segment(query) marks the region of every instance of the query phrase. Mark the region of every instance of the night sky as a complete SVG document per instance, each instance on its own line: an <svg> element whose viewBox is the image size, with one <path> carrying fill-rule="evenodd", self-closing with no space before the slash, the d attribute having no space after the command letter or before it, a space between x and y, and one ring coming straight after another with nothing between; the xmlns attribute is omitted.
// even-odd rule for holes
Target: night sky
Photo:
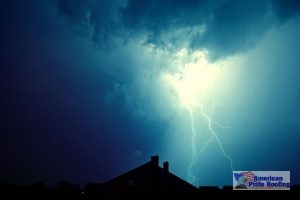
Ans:
<svg viewBox="0 0 300 200"><path fill-rule="evenodd" d="M292 0L92 0L0 0L0 82L1 100L0 115L1 119L0 134L0 183L28 184L40 181L53 185L62 180L83 185L90 182L104 182L149 161L151 155L160 155L160 166L163 161L169 161L171 172L196 186L205 185L223 186L232 184L232 171L290 171L292 184L300 184L299 142L300 137L300 1Z"/></svg>

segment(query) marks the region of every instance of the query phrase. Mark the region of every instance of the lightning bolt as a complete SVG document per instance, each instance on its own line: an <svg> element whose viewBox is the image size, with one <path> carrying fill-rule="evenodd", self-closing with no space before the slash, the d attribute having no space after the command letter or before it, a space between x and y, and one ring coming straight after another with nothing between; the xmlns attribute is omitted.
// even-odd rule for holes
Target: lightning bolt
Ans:
<svg viewBox="0 0 300 200"><path fill-rule="evenodd" d="M233 161L232 159L226 152L221 141L218 136L216 132L213 128L213 124L215 124L220 127L224 129L228 129L234 132L234 130L230 127L225 126L212 120L210 116L206 113L202 104L198 104L199 107L200 105L200 112L203 118L207 121L208 127L208 131L210 134L210 138L202 145L200 149L197 149L196 142L197 132L195 128L195 119L194 115L193 110L190 106L186 106L187 109L189 113L190 119L190 124L192 135L192 142L191 140L192 148L192 156L190 164L188 165L187 172L187 178L190 183L194 183L196 179L195 175L193 175L192 171L193 167L197 164L198 158L202 155L204 151L208 146L211 142L216 141L222 153L230 162L231 171L235 171L233 169Z"/></svg>
<svg viewBox="0 0 300 200"><path fill-rule="evenodd" d="M189 105L187 108L187 109L189 113L190 117L190 124L192 132L192 142L191 140L192 146L192 156L191 161L188 167L187 172L188 180L191 184L192 183L194 182L196 178L193 174L192 172L192 168L196 165L199 157L209 144L210 143L213 141L213 137L211 137L197 152L196 145L196 141L197 132L194 125L195 121L194 120L194 115L193 111Z"/></svg>
<svg viewBox="0 0 300 200"><path fill-rule="evenodd" d="M192 111L191 107L188 106L187 108L189 113L190 119L190 123L192 134L192 139L191 143L192 147L192 155L191 162L188 167L187 174L189 182L193 183L195 181L195 177L192 173L191 171L194 165L196 164L197 160L196 146L195 141L197 133L195 128L194 125L194 115Z"/></svg>

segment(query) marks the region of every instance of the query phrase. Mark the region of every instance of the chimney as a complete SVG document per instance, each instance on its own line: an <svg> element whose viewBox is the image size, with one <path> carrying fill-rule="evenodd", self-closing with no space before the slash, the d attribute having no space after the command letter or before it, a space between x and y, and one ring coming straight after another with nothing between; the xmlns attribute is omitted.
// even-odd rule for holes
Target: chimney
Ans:
<svg viewBox="0 0 300 200"><path fill-rule="evenodd" d="M170 162L166 161L164 162L163 163L163 169L167 172L169 172L169 163Z"/></svg>
<svg viewBox="0 0 300 200"><path fill-rule="evenodd" d="M151 164L156 167L160 166L159 165L159 159L158 155L154 155L156 156L151 156Z"/></svg>

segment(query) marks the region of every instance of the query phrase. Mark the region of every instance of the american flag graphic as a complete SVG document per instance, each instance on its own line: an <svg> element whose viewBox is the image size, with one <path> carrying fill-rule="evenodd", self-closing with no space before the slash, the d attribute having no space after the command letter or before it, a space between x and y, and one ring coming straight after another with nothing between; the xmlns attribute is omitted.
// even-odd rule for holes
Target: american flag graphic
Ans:
<svg viewBox="0 0 300 200"><path fill-rule="evenodd" d="M250 171L246 172L242 172L243 176L246 176L247 177L246 186L249 186L249 182L256 182L254 179L255 174Z"/></svg>

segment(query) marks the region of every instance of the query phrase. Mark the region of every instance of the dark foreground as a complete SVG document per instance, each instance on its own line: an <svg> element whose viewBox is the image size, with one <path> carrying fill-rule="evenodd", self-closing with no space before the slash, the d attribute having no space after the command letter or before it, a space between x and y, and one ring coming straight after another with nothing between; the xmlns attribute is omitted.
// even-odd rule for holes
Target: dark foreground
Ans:
<svg viewBox="0 0 300 200"><path fill-rule="evenodd" d="M58 199L88 200L99 199L119 199L123 198L140 199L159 199L163 197L168 199L172 198L177 199L210 199L230 197L246 199L251 198L271 198L275 197L290 198L291 195L294 198L299 198L300 185L292 185L289 191L267 191L263 190L251 191L242 191L232 190L232 186L225 186L221 189L217 187L200 187L194 191L173 190L161 188L137 188L129 187L116 190L113 188L106 188L103 184L89 183L84 188L80 188L79 185L75 185L66 181L62 181L52 188L43 183L37 183L29 185L1 185L1 196L7 199L43 199L47 200Z"/></svg>

